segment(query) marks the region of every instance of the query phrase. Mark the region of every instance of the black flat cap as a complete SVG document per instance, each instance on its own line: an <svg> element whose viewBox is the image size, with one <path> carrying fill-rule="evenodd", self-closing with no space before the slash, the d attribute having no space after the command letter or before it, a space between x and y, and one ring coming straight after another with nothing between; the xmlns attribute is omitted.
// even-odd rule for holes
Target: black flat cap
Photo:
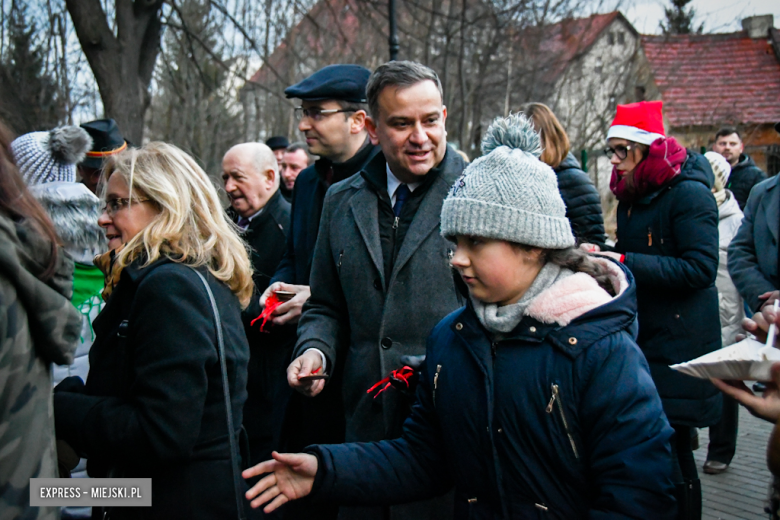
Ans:
<svg viewBox="0 0 780 520"><path fill-rule="evenodd" d="M289 142L286 136L272 136L265 141L265 144L272 150L285 149L289 146Z"/></svg>
<svg viewBox="0 0 780 520"><path fill-rule="evenodd" d="M363 66L348 64L336 64L326 66L300 82L285 89L286 98L298 98L304 100L336 100L359 103L366 103L366 85L371 72Z"/></svg>
<svg viewBox="0 0 780 520"><path fill-rule="evenodd" d="M93 145L91 150L86 154L86 158L79 164L86 167L98 169L102 168L104 159L125 149L128 144L120 132L116 122L112 119L102 119L85 123L79 126L89 133L93 140Z"/></svg>

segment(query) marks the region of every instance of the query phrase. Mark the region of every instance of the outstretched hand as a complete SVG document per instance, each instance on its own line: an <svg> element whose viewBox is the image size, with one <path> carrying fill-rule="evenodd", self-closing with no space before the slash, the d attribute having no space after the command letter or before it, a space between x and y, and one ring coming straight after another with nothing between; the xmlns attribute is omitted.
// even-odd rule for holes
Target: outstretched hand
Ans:
<svg viewBox="0 0 780 520"><path fill-rule="evenodd" d="M776 423L780 417L780 383L780 363L773 363L771 371L773 382L767 384L763 396L757 396L747 387L743 381L724 381L717 379L711 379L712 383L718 388L726 394L730 396L747 408L749 412L755 416L771 422Z"/></svg>
<svg viewBox="0 0 780 520"><path fill-rule="evenodd" d="M268 473L256 485L246 492L246 498L251 501L251 508L258 508L262 505L268 503L263 510L266 513L271 513L287 502L307 496L311 492L318 467L318 460L314 455L302 453L292 454L283 454L272 452L273 460L266 461L244 471L241 476L246 479Z"/></svg>

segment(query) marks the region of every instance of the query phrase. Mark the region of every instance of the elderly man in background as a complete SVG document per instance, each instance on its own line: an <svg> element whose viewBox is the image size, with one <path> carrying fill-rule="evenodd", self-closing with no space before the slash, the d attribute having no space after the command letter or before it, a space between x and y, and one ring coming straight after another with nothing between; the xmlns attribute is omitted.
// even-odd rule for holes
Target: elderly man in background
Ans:
<svg viewBox="0 0 780 520"><path fill-rule="evenodd" d="M303 170L309 166L311 162L311 158L307 150L307 145L303 142L296 142L291 144L285 149L280 162L281 185L280 188L284 197L290 202L292 199L292 194L297 177Z"/></svg>
<svg viewBox="0 0 780 520"><path fill-rule="evenodd" d="M257 291L254 300L267 288L285 250L286 238L290 225L290 205L280 194L280 177L276 159L271 149L262 143L244 143L232 147L225 155L222 162L224 186L232 206L226 210L234 222L243 229L242 237L250 247L254 281ZM243 314L243 321L250 347L247 388L248 396L244 409L244 423L249 439L250 461L261 461L270 456L273 440L277 435L279 418L274 415L280 413L275 404L280 385L284 389L284 368L289 358L289 352L267 347L275 343L274 330L269 334L260 333L258 325L251 327L250 322L258 313L251 309Z"/></svg>

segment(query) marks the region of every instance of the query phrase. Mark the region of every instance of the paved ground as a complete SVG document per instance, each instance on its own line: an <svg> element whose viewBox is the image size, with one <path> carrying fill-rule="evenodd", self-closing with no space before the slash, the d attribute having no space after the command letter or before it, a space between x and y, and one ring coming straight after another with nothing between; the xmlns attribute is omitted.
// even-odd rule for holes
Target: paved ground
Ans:
<svg viewBox="0 0 780 520"><path fill-rule="evenodd" d="M766 467L766 447L768 438L772 428L771 424L753 417L742 407L740 413L740 421L736 455L727 471L719 475L705 475L701 469L706 457L708 438L708 429L700 430L700 449L694 452L702 482L703 494L703 520L765 520L769 516L763 511L771 476Z"/></svg>

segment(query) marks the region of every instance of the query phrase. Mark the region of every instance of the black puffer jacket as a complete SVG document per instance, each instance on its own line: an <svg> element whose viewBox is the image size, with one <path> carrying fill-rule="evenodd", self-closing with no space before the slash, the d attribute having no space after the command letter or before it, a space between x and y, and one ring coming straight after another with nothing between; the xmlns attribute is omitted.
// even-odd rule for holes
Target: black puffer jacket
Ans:
<svg viewBox="0 0 780 520"><path fill-rule="evenodd" d="M744 211L747 200L751 190L754 186L767 178L767 174L758 168L752 158L745 154L741 154L737 165L733 167L727 184L726 189L731 190L738 202L740 209Z"/></svg>
<svg viewBox="0 0 780 520"><path fill-rule="evenodd" d="M600 196L594 185L587 174L582 170L579 163L570 152L559 166L554 168L557 178L560 193L566 206L566 216L570 221L573 234L579 243L590 243L604 245L606 239L603 218Z"/></svg>
<svg viewBox="0 0 780 520"><path fill-rule="evenodd" d="M711 168L702 155L689 153L680 173L659 190L632 204L621 202L618 207L616 251L625 254L624 262L634 275L637 285L639 332L637 342L645 355L670 424L704 427L714 424L720 418L721 394L709 381L695 378L673 371L669 365L691 360L721 347L718 295L715 285L719 257L718 208L710 189Z"/></svg>

